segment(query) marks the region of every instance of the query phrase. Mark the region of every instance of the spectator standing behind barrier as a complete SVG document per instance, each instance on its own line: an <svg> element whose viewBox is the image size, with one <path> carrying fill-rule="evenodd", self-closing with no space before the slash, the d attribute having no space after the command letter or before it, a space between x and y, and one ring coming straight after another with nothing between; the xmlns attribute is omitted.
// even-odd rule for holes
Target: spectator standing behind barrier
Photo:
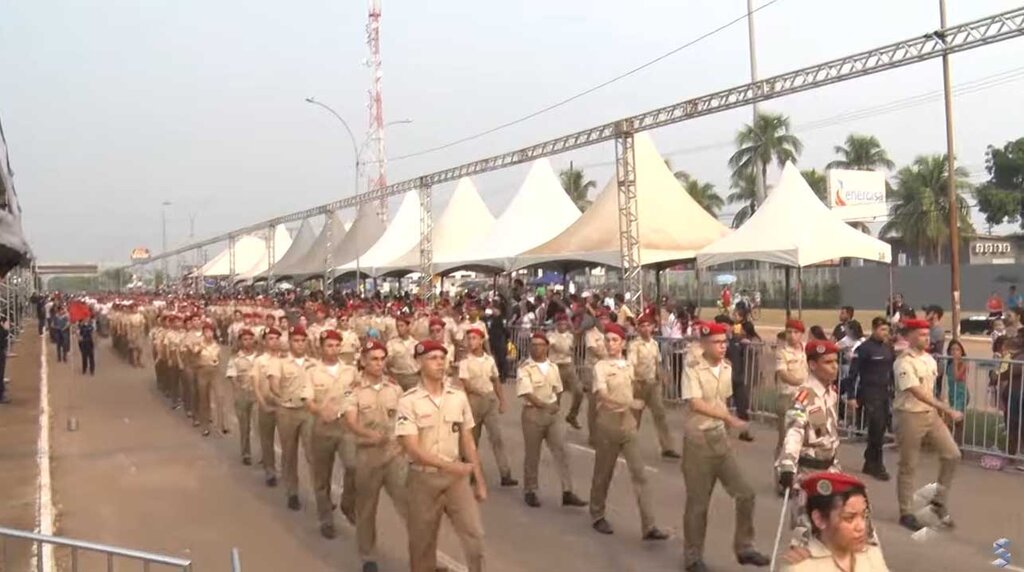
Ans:
<svg viewBox="0 0 1024 572"><path fill-rule="evenodd" d="M1017 293L1016 285L1010 285L1008 295L1006 301L1006 306L1009 311L1021 309L1024 304L1024 297Z"/></svg>
<svg viewBox="0 0 1024 572"><path fill-rule="evenodd" d="M928 332L928 341L927 352L931 354L938 361L943 353L943 349L945 338L945 332L941 325L941 320L944 314L943 309L937 305L931 305L924 308L925 314L925 318L929 325ZM941 398L944 387L944 375L945 371L940 371L935 384L935 398Z"/></svg>
<svg viewBox="0 0 1024 572"><path fill-rule="evenodd" d="M847 334L847 326L854 316L854 308L851 306L844 306L840 308L839 315L839 322L833 330L832 335L833 341L839 344Z"/></svg>
<svg viewBox="0 0 1024 572"><path fill-rule="evenodd" d="M36 293L31 296L30 300L35 307L36 315L38 322L38 334L43 335L46 325L46 297L38 293Z"/></svg>
<svg viewBox="0 0 1024 572"><path fill-rule="evenodd" d="M54 313L50 324L52 338L57 348L57 356L59 362L66 362L70 346L70 320L64 305L54 306Z"/></svg>
<svg viewBox="0 0 1024 572"><path fill-rule="evenodd" d="M1024 367L1019 363L1012 363L999 375L1001 408L1004 412L1007 429L1007 454L1014 457L1020 453L1021 423L1024 412ZM1007 353L1017 362L1024 361L1024 347L1019 336L1007 341ZM1024 471L1024 463L1018 463L1016 467L1017 471Z"/></svg>
<svg viewBox="0 0 1024 572"><path fill-rule="evenodd" d="M744 421L750 422L749 409L749 392L748 379L752 385L758 372L756 352L758 347L754 345L763 343L756 332L753 322L743 321L734 325L726 352L726 357L732 366L732 401L737 417ZM738 436L740 440L751 442L755 439L747 429L743 429Z"/></svg>
<svg viewBox="0 0 1024 572"><path fill-rule="evenodd" d="M957 340L950 340L946 351L947 357L945 369L945 378L947 382L947 401L953 409L966 414L966 408L970 400L967 385L967 364L964 360L967 356L964 346ZM964 420L952 423L952 433L955 441L962 447L964 443Z"/></svg>
<svg viewBox="0 0 1024 572"><path fill-rule="evenodd" d="M986 307L990 318L1000 317L1003 315L1004 307L1003 301L1000 295L994 290L993 290L988 298L986 302Z"/></svg>
<svg viewBox="0 0 1024 572"><path fill-rule="evenodd" d="M840 380L846 378L849 374L853 353L859 345L863 342L865 338L862 326L857 320L850 320L845 324L844 331L844 336L836 340L836 344L840 351Z"/></svg>
<svg viewBox="0 0 1024 572"><path fill-rule="evenodd" d="M80 322L78 326L78 344L82 359L82 374L95 375L95 360L94 323L92 319L88 318Z"/></svg>

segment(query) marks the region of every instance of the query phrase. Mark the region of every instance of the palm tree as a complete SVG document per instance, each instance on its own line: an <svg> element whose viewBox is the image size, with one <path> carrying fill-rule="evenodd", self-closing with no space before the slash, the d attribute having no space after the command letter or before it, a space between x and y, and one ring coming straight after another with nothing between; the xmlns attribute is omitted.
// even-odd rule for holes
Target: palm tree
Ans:
<svg viewBox="0 0 1024 572"><path fill-rule="evenodd" d="M809 169L801 171L801 174L816 195L822 202L827 204L828 195L827 186L827 181L825 175L815 169Z"/></svg>
<svg viewBox="0 0 1024 572"><path fill-rule="evenodd" d="M593 180L586 179L583 169L575 169L571 161L570 166L566 169L560 170L559 177L561 185L569 197L581 212L585 212L592 204L593 201L589 199L589 195L590 191L596 188L597 183Z"/></svg>
<svg viewBox="0 0 1024 572"><path fill-rule="evenodd" d="M834 152L842 158L831 162L825 167L829 169L876 170L883 169L889 171L893 170L895 166L876 137L856 134L849 134L845 141L845 146L834 146Z"/></svg>
<svg viewBox="0 0 1024 572"><path fill-rule="evenodd" d="M803 143L792 133L789 118L781 114L759 113L751 125L745 125L737 134L735 139L738 149L729 159L729 165L733 172L733 178L737 181L742 173L752 173L759 178L755 187L757 204L763 202L765 194L764 187L766 183L768 167L774 162L780 168L790 161L796 162L803 149Z"/></svg>
<svg viewBox="0 0 1024 572"><path fill-rule="evenodd" d="M756 212L758 206L757 199L757 179L755 174L747 172L733 177L729 187L734 191L725 197L728 204L745 203L735 214L731 224L732 228L738 228Z"/></svg>
<svg viewBox="0 0 1024 572"><path fill-rule="evenodd" d="M946 155L935 155L917 156L912 164L901 168L895 175L895 187L891 193L890 219L883 225L880 235L884 237L900 236L907 245L915 247L920 251L931 254L934 262L941 263L943 248L949 241L949 207L947 184L947 166ZM959 191L969 191L968 171L959 166L955 171L956 185L958 192L956 208L958 212L961 238L965 239L975 232L970 220L970 210L966 200Z"/></svg>
<svg viewBox="0 0 1024 572"><path fill-rule="evenodd" d="M684 189L697 204L714 217L717 217L718 212L724 205L724 201L720 195L716 192L715 187L712 183L705 182L701 182L684 171L675 171L674 175Z"/></svg>

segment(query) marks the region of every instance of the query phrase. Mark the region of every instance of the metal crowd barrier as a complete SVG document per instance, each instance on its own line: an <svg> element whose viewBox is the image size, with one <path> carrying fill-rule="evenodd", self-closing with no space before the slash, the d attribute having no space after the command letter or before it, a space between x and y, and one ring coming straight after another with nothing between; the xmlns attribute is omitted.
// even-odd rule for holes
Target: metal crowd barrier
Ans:
<svg viewBox="0 0 1024 572"><path fill-rule="evenodd" d="M7 544L10 539L30 542L34 545L36 554L35 567L37 572L43 572L46 567L42 556L44 546L50 545L54 548L55 560L63 564L56 568L77 572L81 569L96 570L98 565L105 565L106 572L115 572L115 562L130 561L142 564L140 570L149 572L153 565L166 569L175 569L181 572L190 572L194 569L190 560L61 537L43 535L35 533L0 527L0 562L5 570L9 569L7 559Z"/></svg>

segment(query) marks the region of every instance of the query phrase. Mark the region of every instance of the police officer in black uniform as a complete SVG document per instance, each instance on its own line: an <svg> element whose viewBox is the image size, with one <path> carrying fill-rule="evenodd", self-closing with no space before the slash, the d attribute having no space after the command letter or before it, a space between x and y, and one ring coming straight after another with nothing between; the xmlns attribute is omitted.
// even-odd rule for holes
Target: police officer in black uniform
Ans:
<svg viewBox="0 0 1024 572"><path fill-rule="evenodd" d="M863 409L863 418L868 434L867 446L864 455L865 462L862 472L882 481L888 481L890 477L884 466L882 451L884 437L890 414L893 391L893 366L895 359L895 353L890 342L890 326L884 317L877 317L872 320L872 335L856 349L853 356L848 381L852 385L857 405Z"/></svg>

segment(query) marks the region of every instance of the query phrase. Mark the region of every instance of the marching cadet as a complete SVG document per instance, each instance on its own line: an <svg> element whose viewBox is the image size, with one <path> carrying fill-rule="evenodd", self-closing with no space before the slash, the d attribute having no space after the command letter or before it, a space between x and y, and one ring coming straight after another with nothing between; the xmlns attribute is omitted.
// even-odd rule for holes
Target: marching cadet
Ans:
<svg viewBox="0 0 1024 572"><path fill-rule="evenodd" d="M306 342L306 331L300 326L293 326L288 333L289 352L272 363L266 374L269 393L276 405L278 435L282 450L282 471L287 497L287 508L297 511L301 509L298 493L298 461L300 440L307 430L306 426L311 421L307 411L307 403L314 398L310 372L316 365L316 361L305 356Z"/></svg>
<svg viewBox="0 0 1024 572"><path fill-rule="evenodd" d="M577 375L574 363L575 343L575 335L571 329L571 323L566 313L559 313L555 318L556 327L555 331L547 333L550 361L556 364L564 391L571 394L571 402L566 418L567 423L576 429L583 429L577 418L583 399L583 388ZM558 394L560 399L562 394Z"/></svg>
<svg viewBox="0 0 1024 572"><path fill-rule="evenodd" d="M909 347L896 360L894 365L896 393L894 404L896 419L896 437L900 454L897 479L897 494L900 512L899 524L915 532L923 527L913 513L914 476L920 457L921 445L926 439L939 454L938 492L931 508L943 526L952 527L953 522L946 506L949 492L961 454L943 417L954 423L963 419L963 414L935 397L934 390L938 366L928 351L930 324L925 320L912 319L903 322Z"/></svg>
<svg viewBox="0 0 1024 572"><path fill-rule="evenodd" d="M686 491L684 519L684 563L686 572L703 572L708 569L703 560L708 513L711 495L717 482L721 481L727 493L734 498L736 505L736 519L733 546L737 560L742 565L767 566L771 560L753 548L754 535L753 516L756 494L740 471L730 443L727 428L744 429L747 423L731 414L726 401L732 395L731 366L724 358L727 346L726 325L704 322L700 328L702 353L685 364L682 385L682 397L689 411L685 419L682 469Z"/></svg>
<svg viewBox="0 0 1024 572"><path fill-rule="evenodd" d="M808 373L807 359L802 338L805 330L804 324L800 320L791 319L786 321L784 333L785 343L777 347L776 354L775 374L777 385L777 398L776 407L778 435L774 458L778 459L782 451L786 428L785 419L786 414L792 405L793 398L807 379ZM783 493L782 488L776 487L776 491L781 497ZM776 470L775 475L776 482L780 478Z"/></svg>
<svg viewBox="0 0 1024 572"><path fill-rule="evenodd" d="M142 360L142 354L145 342L146 334L146 322L145 318L139 310L137 305L130 305L125 327L129 352L130 364L135 367L144 367Z"/></svg>
<svg viewBox="0 0 1024 572"><path fill-rule="evenodd" d="M165 372L167 383L171 397L171 408L176 409L182 407L183 393L183 376L184 366L181 343L183 339L182 316L172 313L167 320L170 325L169 330L164 334L160 350L161 358L165 365Z"/></svg>
<svg viewBox="0 0 1024 572"><path fill-rule="evenodd" d="M200 317L195 314L191 314L186 317L186 329L183 334L181 342L182 368L182 384L183 403L187 417L191 418L193 427L197 427L201 424L197 414L198 396L196 373L196 357L202 338L202 332L200 328Z"/></svg>
<svg viewBox="0 0 1024 572"><path fill-rule="evenodd" d="M360 349L360 344L358 336L351 326L348 314L343 312L338 314L338 330L341 336L340 360L347 365L356 365L356 355Z"/></svg>
<svg viewBox="0 0 1024 572"><path fill-rule="evenodd" d="M236 332L240 348L237 352L228 362L225 376L233 386L235 410L239 425L241 456L243 465L251 465L251 449L252 415L253 409L256 403L255 391L257 354L254 348L254 335L252 331L243 327Z"/></svg>
<svg viewBox="0 0 1024 572"><path fill-rule="evenodd" d="M811 472L827 471L840 472L837 454L840 441L838 419L838 397L836 385L839 368L837 346L829 341L809 340L806 345L809 374L807 381L794 398L793 405L785 415L786 430L782 452L776 463L780 486L784 490L791 488ZM810 539L811 524L803 509L806 500L801 497L800 501L793 504L793 517L790 521L794 531L794 542L805 545Z"/></svg>
<svg viewBox="0 0 1024 572"><path fill-rule="evenodd" d="M607 348L604 337L604 328L611 323L606 310L598 313L598 320L596 324L585 331L583 337L585 349L584 368L585 375L583 382L584 391L588 394L587 402L587 418L588 442L591 446L595 446L595 428L598 400L593 392L594 375L594 368L597 363L607 357Z"/></svg>
<svg viewBox="0 0 1024 572"><path fill-rule="evenodd" d="M387 352L386 347L377 340L368 340L363 349L361 359L362 371L355 385L349 392L340 411L334 415L344 414L347 427L357 436L356 495L356 530L358 550L363 563L362 572L377 572L376 555L376 519L381 488L385 489L390 497L397 513L405 521L408 516L408 502L406 486L407 464L401 453L401 448L394 434L398 403L402 395L402 388L384 375L384 365ZM330 415L334 409L328 408L325 414Z"/></svg>
<svg viewBox="0 0 1024 572"><path fill-rule="evenodd" d="M458 324L454 334L455 338L454 340L457 350L455 360L457 362L461 360L468 350L466 336L466 332L470 329L477 329L484 332L485 352L489 346L488 330L486 325L480 318L481 311L479 306L474 302L467 302L465 319Z"/></svg>
<svg viewBox="0 0 1024 572"><path fill-rule="evenodd" d="M275 446L275 432L277 428L277 404L268 386L267 373L271 370L276 368L276 361L283 356L282 346L280 340L280 332L275 326L263 329L263 351L255 360L256 380L254 391L258 406L257 413L258 428L261 450L261 465L264 470L266 486L273 487L277 486L277 466Z"/></svg>
<svg viewBox="0 0 1024 572"><path fill-rule="evenodd" d="M341 417L341 403L355 381L358 372L355 367L342 363L339 358L341 335L335 330L324 329L320 335L322 361L318 362L309 373L314 397L308 403L309 410L314 415L310 441L310 456L311 470L321 535L329 539L335 538L335 529L332 512L331 488L333 472L336 459L341 459L344 469L343 483L339 509L351 523L355 524L355 444ZM335 411L332 418L326 408L333 402Z"/></svg>
<svg viewBox="0 0 1024 572"><path fill-rule="evenodd" d="M387 368L389 373L405 391L414 388L419 382L418 366L414 356L414 350L417 343L411 336L408 317L400 316L397 322L398 336L387 341Z"/></svg>
<svg viewBox="0 0 1024 572"><path fill-rule="evenodd" d="M445 357L448 349L434 340L425 340L416 345L415 354L420 366L421 383L405 393L399 401L395 431L410 462L407 481L409 552L411 572L435 572L438 537L442 514L446 514L461 542L469 572L482 572L484 564L483 528L478 502L486 501L487 491L472 434L473 416L465 393L445 383ZM469 475L475 476L475 485L470 486ZM460 449L468 463L460 461Z"/></svg>
<svg viewBox="0 0 1024 572"><path fill-rule="evenodd" d="M574 493L565 445L565 426L560 416L559 397L562 391L559 369L548 360L549 339L538 331L530 337L530 357L518 368L516 394L524 400L521 416L525 452L524 463L524 499L527 505L534 508L542 506L536 494L539 484L539 465L542 443L546 442L555 462L562 486L562 505L574 507L587 506L586 502L578 498Z"/></svg>
<svg viewBox="0 0 1024 572"><path fill-rule="evenodd" d="M163 343L163 339L167 331L167 320L169 316L166 314L162 314L157 317L156 326L150 332L150 344L157 387L160 392L167 398L171 398L171 392L167 381L166 364L161 355L161 347Z"/></svg>
<svg viewBox="0 0 1024 572"><path fill-rule="evenodd" d="M471 328L465 332L468 352L465 358L460 362L458 378L467 396L474 419L473 436L478 449L482 431L485 426L500 474L500 486L505 487L518 486L518 481L511 476L511 471L502 436L499 416L505 412L506 404L496 364L492 356L484 352L483 343L485 335L479 328Z"/></svg>
<svg viewBox="0 0 1024 572"><path fill-rule="evenodd" d="M246 327L245 322L245 314L240 310L236 309L233 313L233 319L226 329L228 346L232 352L237 352L240 347L240 343L239 334L242 328Z"/></svg>
<svg viewBox="0 0 1024 572"><path fill-rule="evenodd" d="M220 348L214 337L216 327L214 323L209 321L202 324L201 331L202 338L195 347L194 368L196 379L196 418L204 437L209 436L213 407L219 407L220 403L215 395L218 372ZM221 424L222 433L227 433L226 425ZM218 414L217 418L223 417Z"/></svg>
<svg viewBox="0 0 1024 572"><path fill-rule="evenodd" d="M437 318L432 318L429 323L429 339L433 340L442 345L446 348L447 352L445 356L445 369L446 375L455 375L456 372L453 360L455 353L455 346L450 340L447 334L447 325L444 320Z"/></svg>
<svg viewBox="0 0 1024 572"><path fill-rule="evenodd" d="M612 534L613 530L605 517L605 506L608 490L613 477L619 455L625 459L637 499L641 520L641 533L644 540L664 540L669 536L655 526L653 511L644 465L639 449L636 417L634 411L643 406L643 402L634 398L634 373L632 364L622 356L626 333L618 324L610 323L605 326L605 336L607 347L606 357L595 364L594 369L593 395L597 401L596 430L593 435L596 442L595 459L590 499L590 513L594 529L603 534Z"/></svg>
<svg viewBox="0 0 1024 572"><path fill-rule="evenodd" d="M629 361L633 366L636 378L634 398L643 402L644 407L635 411L639 428L644 408L650 409L653 417L663 458L668 459L679 459L680 455L673 448L666 417L662 396L664 385L664 371L662 367L662 356L658 343L652 337L654 323L652 318L645 314L638 321L638 337L629 344L627 353Z"/></svg>

